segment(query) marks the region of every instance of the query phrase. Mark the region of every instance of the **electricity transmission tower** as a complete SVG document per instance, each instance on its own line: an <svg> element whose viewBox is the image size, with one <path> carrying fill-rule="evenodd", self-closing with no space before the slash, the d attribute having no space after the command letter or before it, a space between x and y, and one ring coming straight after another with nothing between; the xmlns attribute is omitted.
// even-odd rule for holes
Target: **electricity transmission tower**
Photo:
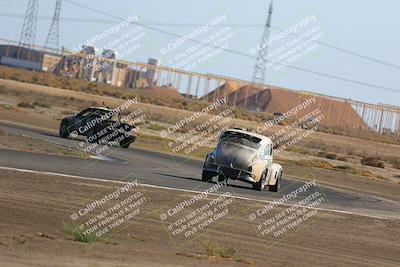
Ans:
<svg viewBox="0 0 400 267"><path fill-rule="evenodd" d="M59 21L61 10L61 6L62 0L56 0L56 5L54 11L53 17L49 31L46 40L45 44L45 48L53 48L58 49L59 47Z"/></svg>
<svg viewBox="0 0 400 267"><path fill-rule="evenodd" d="M270 31L271 23L273 8L273 0L271 0L269 7L267 20L265 26L261 41L257 48L258 52L257 53L256 62L252 78L252 82L256 84L263 84L265 81L266 67L268 50L268 46ZM250 110L257 110L258 100L259 96L259 92L255 92L255 99L254 106L250 107ZM244 108L247 108L248 95L249 88L246 88L246 92L244 102Z"/></svg>
<svg viewBox="0 0 400 267"><path fill-rule="evenodd" d="M271 23L273 8L273 1L271 0L269 7L267 20L259 47L256 59L256 62L253 74L252 81L252 82L256 83L261 84L265 82L266 67L268 50L268 44L270 32Z"/></svg>
<svg viewBox="0 0 400 267"><path fill-rule="evenodd" d="M29 47L33 46L35 42L37 23L38 10L39 0L29 0L25 16L23 25L20 36L19 43L20 46Z"/></svg>

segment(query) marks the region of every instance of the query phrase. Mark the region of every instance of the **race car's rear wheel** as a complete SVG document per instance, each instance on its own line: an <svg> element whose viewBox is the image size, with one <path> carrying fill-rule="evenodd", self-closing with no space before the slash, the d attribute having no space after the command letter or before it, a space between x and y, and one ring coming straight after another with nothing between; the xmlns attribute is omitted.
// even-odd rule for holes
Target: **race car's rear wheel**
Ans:
<svg viewBox="0 0 400 267"><path fill-rule="evenodd" d="M68 122L64 120L63 120L60 125L60 127L59 131L60 137L64 138L68 138L69 137L68 126Z"/></svg>
<svg viewBox="0 0 400 267"><path fill-rule="evenodd" d="M211 182L214 176L214 173L212 172L208 172L210 171L203 170L202 175L202 181L205 182Z"/></svg>
<svg viewBox="0 0 400 267"><path fill-rule="evenodd" d="M274 192L278 192L279 188L280 188L280 184L282 175L282 170L279 174L275 174L278 175L275 185L269 186L269 191Z"/></svg>
<svg viewBox="0 0 400 267"><path fill-rule="evenodd" d="M264 190L266 181L267 173L265 170L261 177L259 181L253 184L253 189L258 191L262 191Z"/></svg>
<svg viewBox="0 0 400 267"><path fill-rule="evenodd" d="M134 136L130 136L132 137L125 137L119 144L121 148L128 148L132 142L133 143L136 139L136 137Z"/></svg>

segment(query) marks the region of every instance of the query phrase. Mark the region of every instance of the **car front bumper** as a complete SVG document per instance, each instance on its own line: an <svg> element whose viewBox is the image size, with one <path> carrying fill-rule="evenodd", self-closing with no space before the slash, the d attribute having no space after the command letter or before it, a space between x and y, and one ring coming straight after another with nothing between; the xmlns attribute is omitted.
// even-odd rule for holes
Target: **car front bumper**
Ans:
<svg viewBox="0 0 400 267"><path fill-rule="evenodd" d="M216 175L220 175L222 174L227 178L234 180L238 180L252 184L255 183L255 175L250 172L246 170L244 170L233 168L229 166L219 165L221 164L208 163L202 168L206 171L215 173Z"/></svg>

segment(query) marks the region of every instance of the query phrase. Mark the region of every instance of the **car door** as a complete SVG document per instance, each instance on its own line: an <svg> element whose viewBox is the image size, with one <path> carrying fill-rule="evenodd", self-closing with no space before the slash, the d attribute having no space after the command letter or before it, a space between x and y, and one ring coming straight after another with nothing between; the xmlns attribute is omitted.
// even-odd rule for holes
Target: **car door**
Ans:
<svg viewBox="0 0 400 267"><path fill-rule="evenodd" d="M82 127L82 129L87 128L91 128L89 127L85 127L93 118L95 110L87 109L77 114L77 115L75 119L75 129L77 129L80 127ZM86 131L80 131L80 134L85 134Z"/></svg>

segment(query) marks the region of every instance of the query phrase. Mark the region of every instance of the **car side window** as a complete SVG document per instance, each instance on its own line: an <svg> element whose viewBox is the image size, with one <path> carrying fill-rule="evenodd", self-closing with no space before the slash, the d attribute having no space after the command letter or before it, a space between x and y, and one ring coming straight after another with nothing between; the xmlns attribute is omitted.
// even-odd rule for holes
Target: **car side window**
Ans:
<svg viewBox="0 0 400 267"><path fill-rule="evenodd" d="M264 150L264 155L262 156L266 157L269 156L269 149L270 149L269 145L267 145Z"/></svg>
<svg viewBox="0 0 400 267"><path fill-rule="evenodd" d="M91 111L85 111L80 113L76 116L83 118L89 116L91 113Z"/></svg>
<svg viewBox="0 0 400 267"><path fill-rule="evenodd" d="M264 156L271 156L272 154L272 149L271 145L267 145L265 148L264 152Z"/></svg>

